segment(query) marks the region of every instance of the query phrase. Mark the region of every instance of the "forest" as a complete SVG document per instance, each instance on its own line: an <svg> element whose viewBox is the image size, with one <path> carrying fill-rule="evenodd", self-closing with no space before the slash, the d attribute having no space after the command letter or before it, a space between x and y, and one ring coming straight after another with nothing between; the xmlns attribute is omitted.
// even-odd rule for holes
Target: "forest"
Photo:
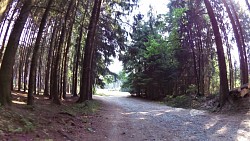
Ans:
<svg viewBox="0 0 250 141"><path fill-rule="evenodd" d="M250 41L250 6L248 0L243 1L229 0L169 0L166 6L168 10L163 14L157 14L156 10L151 5L147 14L133 12L139 8L142 1L134 0L87 0L83 1L77 0L0 0L0 107L12 105L13 93L18 92L25 94L25 105L36 105L36 96L47 97L53 104L62 105L63 101L70 97L76 97L75 103L82 103L92 100L97 88L103 88L108 81L122 80L121 90L126 91L141 97L152 100L161 100L171 97L187 96L192 98L218 96L218 107L223 107L227 102L233 103L236 98L249 96L249 71ZM116 75L108 66L114 62L113 58L117 58L123 63L123 71ZM108 76L113 76L115 80L107 80Z"/></svg>

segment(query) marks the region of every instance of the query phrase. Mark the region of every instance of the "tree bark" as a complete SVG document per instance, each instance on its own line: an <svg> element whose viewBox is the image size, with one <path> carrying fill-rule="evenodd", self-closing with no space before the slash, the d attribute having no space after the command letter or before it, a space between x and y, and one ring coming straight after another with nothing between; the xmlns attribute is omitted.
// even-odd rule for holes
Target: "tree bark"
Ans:
<svg viewBox="0 0 250 141"><path fill-rule="evenodd" d="M218 106L222 107L225 103L228 98L229 92L228 83L226 65L224 53L222 40L221 37L218 25L217 20L216 20L214 12L210 3L209 0L204 0L205 5L208 12L208 13L213 30L215 38L215 41L217 49L218 62L219 66L220 82L220 105Z"/></svg>
<svg viewBox="0 0 250 141"><path fill-rule="evenodd" d="M99 19L100 11L102 0L95 0L94 4L90 21L88 29L89 30L87 36L85 47L84 58L82 66L83 71L82 76L82 80L80 90L80 96L77 102L83 102L89 98L92 93L90 90L92 89L92 84L88 84L91 82L92 66L91 67L93 57L93 53L95 49L93 45L98 21Z"/></svg>
<svg viewBox="0 0 250 141"><path fill-rule="evenodd" d="M4 54L0 71L0 102L2 105L11 104L11 86L13 67L15 61L15 57L19 42L22 31L27 20L31 9L32 8L33 0L26 0L23 5L18 18L14 25L14 27L10 35L9 40L7 45L6 50Z"/></svg>

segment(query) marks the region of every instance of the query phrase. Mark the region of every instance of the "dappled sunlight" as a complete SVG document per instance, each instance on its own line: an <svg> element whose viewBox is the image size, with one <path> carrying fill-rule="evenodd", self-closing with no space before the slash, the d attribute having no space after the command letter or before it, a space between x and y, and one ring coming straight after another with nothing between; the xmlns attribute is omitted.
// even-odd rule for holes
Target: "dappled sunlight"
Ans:
<svg viewBox="0 0 250 141"><path fill-rule="evenodd" d="M155 114L155 116L160 116L166 113L157 113L159 114Z"/></svg>
<svg viewBox="0 0 250 141"><path fill-rule="evenodd" d="M25 94L18 92L13 92L12 95L16 96L25 97L26 99L27 95L28 94Z"/></svg>
<svg viewBox="0 0 250 141"><path fill-rule="evenodd" d="M126 113L120 113L123 115L131 115L137 113L135 112L130 112Z"/></svg>
<svg viewBox="0 0 250 141"><path fill-rule="evenodd" d="M237 140L242 141L249 141L250 137L250 120L249 119L247 120L243 120L240 125L241 127L242 128L238 130L237 133Z"/></svg>
<svg viewBox="0 0 250 141"><path fill-rule="evenodd" d="M193 109L191 110L189 111L191 112L189 112L191 116L204 115L207 113L204 111Z"/></svg>
<svg viewBox="0 0 250 141"><path fill-rule="evenodd" d="M17 104L23 105L27 104L27 103L19 101L12 100L12 103Z"/></svg>
<svg viewBox="0 0 250 141"><path fill-rule="evenodd" d="M205 126L205 129L209 129L217 124L218 120L213 120L215 119L211 120L203 126Z"/></svg>
<svg viewBox="0 0 250 141"><path fill-rule="evenodd" d="M140 112L138 113L144 115L149 114L149 112Z"/></svg>
<svg viewBox="0 0 250 141"><path fill-rule="evenodd" d="M236 139L239 141L249 141L250 135L249 136L250 132L248 131L244 131L246 130L239 129L237 133L237 135Z"/></svg>
<svg viewBox="0 0 250 141"><path fill-rule="evenodd" d="M218 130L217 131L216 133L222 135L227 133L228 131L228 129L226 125L222 127Z"/></svg>
<svg viewBox="0 0 250 141"><path fill-rule="evenodd" d="M96 91L96 95L105 96L121 97L127 97L131 95L127 92L121 92L117 90L102 89L97 89Z"/></svg>

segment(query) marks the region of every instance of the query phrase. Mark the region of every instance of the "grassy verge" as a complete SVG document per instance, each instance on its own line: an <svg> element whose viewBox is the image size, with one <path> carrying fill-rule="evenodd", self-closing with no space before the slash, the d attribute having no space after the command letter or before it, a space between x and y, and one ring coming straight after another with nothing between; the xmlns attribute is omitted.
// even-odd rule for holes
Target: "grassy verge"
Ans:
<svg viewBox="0 0 250 141"><path fill-rule="evenodd" d="M89 101L85 101L84 103L77 103L71 106L67 107L61 111L66 112L75 116L79 114L83 114L85 115L92 114L98 111L100 107L100 105L97 101L93 100Z"/></svg>

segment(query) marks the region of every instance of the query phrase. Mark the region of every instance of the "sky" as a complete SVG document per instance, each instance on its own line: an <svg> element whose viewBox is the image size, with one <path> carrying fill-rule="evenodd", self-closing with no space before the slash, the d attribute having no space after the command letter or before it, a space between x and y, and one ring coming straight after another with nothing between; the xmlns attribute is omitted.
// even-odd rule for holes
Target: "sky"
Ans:
<svg viewBox="0 0 250 141"><path fill-rule="evenodd" d="M142 13L140 14L146 15L149 10L149 6L151 5L156 13L158 14L162 14L166 13L167 9L167 6L168 0L139 0L139 8L136 9L132 12L135 14ZM114 58L114 63L109 66L110 71L117 73L121 72L123 67L122 66L122 62L119 61L118 58ZM132 15L131 18L133 17Z"/></svg>

